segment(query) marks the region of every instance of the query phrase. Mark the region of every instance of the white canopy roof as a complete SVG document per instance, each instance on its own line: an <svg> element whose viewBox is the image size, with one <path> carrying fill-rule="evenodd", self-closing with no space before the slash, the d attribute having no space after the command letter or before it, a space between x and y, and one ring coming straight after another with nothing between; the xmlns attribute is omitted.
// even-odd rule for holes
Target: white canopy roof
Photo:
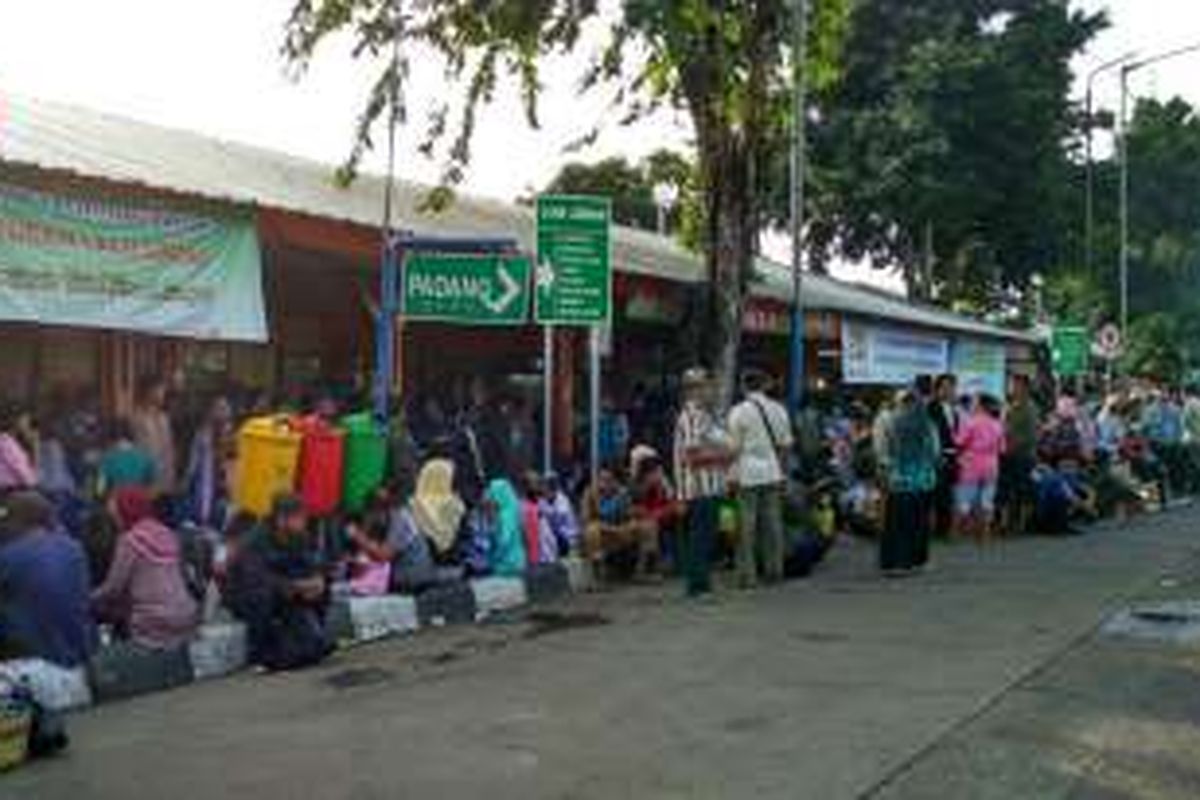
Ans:
<svg viewBox="0 0 1200 800"><path fill-rule="evenodd" d="M209 199L284 210L375 227L380 223L384 178L365 173L348 189L335 185L333 166L273 151L47 101L0 94L0 163L9 162L200 196ZM1032 341L1031 336L932 308L914 305L902 297L812 274L805 278L802 302L806 308L834 311L983 336ZM461 195L447 211L434 215L417 210L427 187L399 181L396 213L403 226L425 235L515 237L526 250L535 247L532 210L515 204ZM620 226L614 231L614 259L620 271L688 283L703 282L704 272L700 259L671 239ZM754 294L787 301L790 297L790 276L786 267L763 261Z"/></svg>

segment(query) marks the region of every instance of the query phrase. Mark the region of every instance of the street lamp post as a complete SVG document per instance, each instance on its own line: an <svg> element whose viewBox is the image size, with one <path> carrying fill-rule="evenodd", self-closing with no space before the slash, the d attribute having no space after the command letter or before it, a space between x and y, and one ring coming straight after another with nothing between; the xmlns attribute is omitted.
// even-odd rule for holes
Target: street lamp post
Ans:
<svg viewBox="0 0 1200 800"><path fill-rule="evenodd" d="M1085 225L1084 229L1085 265L1087 274L1091 275L1094 262L1094 249L1093 245L1094 229L1094 172L1093 149L1094 115L1094 82L1102 74L1128 61L1136 54L1130 52L1120 57L1101 64L1088 73L1086 84L1085 135L1086 147Z"/></svg>
<svg viewBox="0 0 1200 800"><path fill-rule="evenodd" d="M808 21L808 0L795 0L793 31L793 65L794 75L793 124L791 151L791 190L792 287L788 383L788 407L793 414L798 412L804 388L805 351L804 340L804 317L801 301L803 278L803 241L806 141L806 64Z"/></svg>
<svg viewBox="0 0 1200 800"><path fill-rule="evenodd" d="M1121 69L1119 136L1120 180L1120 322L1123 338L1128 341L1129 293L1129 183L1128 122L1127 118L1128 102L1128 80L1130 75L1146 67L1181 56L1200 51L1200 43L1195 43L1130 63L1126 63Z"/></svg>
<svg viewBox="0 0 1200 800"><path fill-rule="evenodd" d="M657 233L661 236L666 236L668 232L668 217L678 201L679 195L679 187L669 182L663 182L655 185L653 191L657 212Z"/></svg>

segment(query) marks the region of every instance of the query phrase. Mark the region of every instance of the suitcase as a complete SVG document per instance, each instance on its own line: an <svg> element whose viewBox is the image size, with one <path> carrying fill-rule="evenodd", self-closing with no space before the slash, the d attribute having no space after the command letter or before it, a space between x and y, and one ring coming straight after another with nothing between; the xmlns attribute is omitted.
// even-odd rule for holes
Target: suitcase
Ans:
<svg viewBox="0 0 1200 800"><path fill-rule="evenodd" d="M491 577L471 581L471 587L474 594L478 621L497 613L523 607L528 603L528 599L525 581L519 578Z"/></svg>
<svg viewBox="0 0 1200 800"><path fill-rule="evenodd" d="M422 627L467 624L476 622L478 611L472 586L464 580L433 586L416 596L418 620Z"/></svg>
<svg viewBox="0 0 1200 800"><path fill-rule="evenodd" d="M101 649L93 658L88 670L94 698L97 704L173 688L190 683L194 679L187 646L165 651L147 650L128 643L119 643Z"/></svg>
<svg viewBox="0 0 1200 800"><path fill-rule="evenodd" d="M204 625L200 628L195 639L187 646L194 680L205 680L229 675L245 667L248 662L248 645L246 627L240 623Z"/></svg>
<svg viewBox="0 0 1200 800"><path fill-rule="evenodd" d="M535 565L528 570L526 577L526 590L531 603L540 603L559 599L570 594L572 590L571 577L567 566L559 562Z"/></svg>

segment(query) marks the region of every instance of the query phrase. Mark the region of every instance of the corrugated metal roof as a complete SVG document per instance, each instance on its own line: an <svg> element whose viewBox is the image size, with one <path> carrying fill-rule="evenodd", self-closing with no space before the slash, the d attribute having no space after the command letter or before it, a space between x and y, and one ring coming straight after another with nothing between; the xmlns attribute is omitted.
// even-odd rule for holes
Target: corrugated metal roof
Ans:
<svg viewBox="0 0 1200 800"><path fill-rule="evenodd" d="M843 282L821 275L806 273L802 285L802 305L809 309L833 311L907 323L951 332L1034 343L1038 339L1032 334L999 327L933 307L912 302L906 298L877 289ZM792 275L790 267L761 259L757 264L758 280L757 288L763 296L789 303L792 295Z"/></svg>
<svg viewBox="0 0 1200 800"><path fill-rule="evenodd" d="M0 95L0 160L190 194L211 199L274 208L374 227L379 225L384 178L366 173L348 188L335 185L333 166L270 150L163 127L67 105L12 95ZM515 236L526 250L535 248L532 210L518 205L463 195L442 214L421 213L418 206L428 187L401 181L398 185L396 213L403 226L425 235ZM845 312L965 333L1032 341L1025 335L931 308L914 305L902 298L820 276L806 276L803 302L807 308ZM702 261L671 239L619 226L614 235L614 260L622 271L689 283L704 281ZM787 267L762 261L754 294L786 301L790 296L790 279Z"/></svg>
<svg viewBox="0 0 1200 800"><path fill-rule="evenodd" d="M334 166L252 146L215 139L192 132L170 129L62 104L10 95L0 97L0 160L191 194L212 199L270 207L374 227L380 224L384 178L365 173L347 189L334 184ZM396 212L401 225L426 235L462 236L467 235L514 236L528 250L534 247L533 217L530 208L462 195L444 214L423 214L417 209L428 187L399 182ZM614 239L614 259L627 271L694 283L702 278L696 258L674 242L640 231L619 228Z"/></svg>

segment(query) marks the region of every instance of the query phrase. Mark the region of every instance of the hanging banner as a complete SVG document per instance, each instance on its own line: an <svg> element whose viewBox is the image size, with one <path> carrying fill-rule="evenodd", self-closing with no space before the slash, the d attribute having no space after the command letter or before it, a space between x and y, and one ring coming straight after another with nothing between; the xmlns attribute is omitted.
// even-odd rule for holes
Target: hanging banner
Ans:
<svg viewBox="0 0 1200 800"><path fill-rule="evenodd" d="M249 215L220 217L159 207L147 201L59 195L0 182L0 320L92 327L200 339L254 342L266 341L260 248L254 223Z"/></svg>
<svg viewBox="0 0 1200 800"><path fill-rule="evenodd" d="M949 340L944 337L887 326L875 325L844 319L842 323L842 357L843 381L848 384L901 385L910 384L920 375L935 376L949 371Z"/></svg>
<svg viewBox="0 0 1200 800"><path fill-rule="evenodd" d="M970 339L956 339L952 349L950 371L957 376L959 393L964 395L987 394L1002 400L1005 395L1006 369L1006 347L1002 344L996 344Z"/></svg>

